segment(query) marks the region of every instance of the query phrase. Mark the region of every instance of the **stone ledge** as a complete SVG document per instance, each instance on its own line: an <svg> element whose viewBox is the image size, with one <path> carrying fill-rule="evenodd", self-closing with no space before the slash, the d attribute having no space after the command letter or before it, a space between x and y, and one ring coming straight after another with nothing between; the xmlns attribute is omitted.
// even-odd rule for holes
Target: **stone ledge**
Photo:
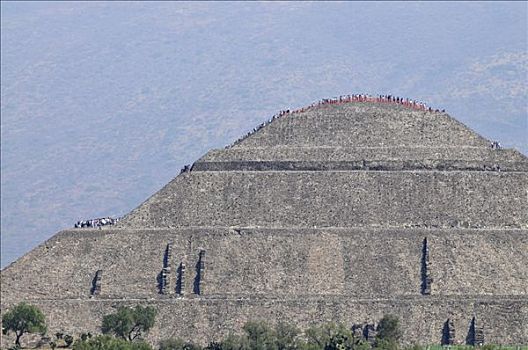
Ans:
<svg viewBox="0 0 528 350"><path fill-rule="evenodd" d="M100 302L104 303L109 302L142 302L149 301L163 303L194 302L225 301L229 302L236 301L243 301L252 304L258 304L264 301L268 302L283 303L298 303L323 301L326 302L341 302L345 301L357 303L364 303L383 302L388 303L411 302L419 304L427 304L441 302L451 302L455 301L464 302L487 303L514 302L524 302L528 303L528 295L429 295L425 296L419 295L398 295L388 298L358 298L352 295L341 294L339 295L303 295L293 298L287 298L275 296L263 293L250 295L246 294L208 295L170 296L161 296L157 298L141 297L130 297L122 298L99 296L96 298L52 298L36 299L26 298L25 301L52 302L85 302L96 303Z"/></svg>
<svg viewBox="0 0 528 350"><path fill-rule="evenodd" d="M316 235L327 232L344 236L360 234L371 234L376 235L380 234L415 235L443 234L450 235L486 235L496 233L518 234L522 237L528 236L528 228L438 228L432 227L428 228L424 227L381 227L361 226L339 227L246 227L242 226L238 227L228 226L181 226L166 228L132 228L115 226L117 227L105 227L101 229L92 229L88 228L78 229L68 229L61 231L54 236L49 241L62 238L71 237L78 237L85 234L91 237L101 237L114 234L118 235L126 234L134 235L149 232L160 232L172 234L178 234L198 236L217 236L240 235L255 234L266 235L266 234L292 236L310 234Z"/></svg>
<svg viewBox="0 0 528 350"><path fill-rule="evenodd" d="M192 168L192 171L346 171L344 170L356 171L360 170L367 171L410 171L414 170L431 171L481 171L522 172L528 171L528 162L511 162L503 161L497 162L475 161L439 161L435 160L403 161L376 161L373 160L369 161L217 161L203 161L195 163Z"/></svg>
<svg viewBox="0 0 528 350"><path fill-rule="evenodd" d="M455 161L459 162L470 161L478 161L490 163L503 162L513 162L528 163L528 158L521 153L514 149L492 149L488 147L459 146L445 147L423 147L419 146L409 147L402 146L384 147L343 147L337 146L299 147L271 146L269 147L262 147L219 149L213 149L200 158L196 163L204 162L245 161L326 161L417 161Z"/></svg>
<svg viewBox="0 0 528 350"><path fill-rule="evenodd" d="M322 296L345 295L349 298L385 298L395 295L420 296L422 251L424 238L428 240L431 277L434 279L431 290L432 296L459 294L478 294L483 297L491 295L528 295L528 274L523 263L528 255L528 230L417 229L306 228L284 229L259 228L195 228L128 230L65 230L2 271L2 298L6 301L28 298L49 299L59 295L63 298L168 298L159 291L156 277L164 267L170 267L172 277L167 290L173 294L180 294L177 285L179 263L185 262L188 267L183 290L187 297L193 294L193 284L200 250L204 249L208 252L205 267L205 296L252 295L275 299L318 295ZM99 270L103 271L101 293L96 296L90 295L94 277ZM166 264L164 256L169 242L171 246L171 264ZM39 261L39 266L31 266L30 261Z"/></svg>

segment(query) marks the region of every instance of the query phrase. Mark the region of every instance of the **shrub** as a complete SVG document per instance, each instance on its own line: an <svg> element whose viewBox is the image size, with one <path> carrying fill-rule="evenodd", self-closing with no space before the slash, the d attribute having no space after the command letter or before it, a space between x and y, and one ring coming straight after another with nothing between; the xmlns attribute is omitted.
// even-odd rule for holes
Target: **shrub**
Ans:
<svg viewBox="0 0 528 350"><path fill-rule="evenodd" d="M115 338L107 335L103 335L99 336L93 337L85 341L79 340L74 343L73 350L153 350L148 343L142 341L130 342L124 339Z"/></svg>
<svg viewBox="0 0 528 350"><path fill-rule="evenodd" d="M396 316L392 315L385 315L380 321L377 328L378 333L376 337L375 348L382 350L397 350L399 347L399 342L401 338L401 332L400 327L399 320Z"/></svg>
<svg viewBox="0 0 528 350"><path fill-rule="evenodd" d="M351 329L342 324L328 323L316 327L312 327L305 331L306 343L299 343L299 347L303 350L371 350L371 345L361 337L356 337Z"/></svg>
<svg viewBox="0 0 528 350"><path fill-rule="evenodd" d="M295 326L289 324L283 323L278 323L275 329L275 334L277 346L278 350L294 350L299 347L298 340L298 336L300 332Z"/></svg>
<svg viewBox="0 0 528 350"><path fill-rule="evenodd" d="M250 347L249 342L246 336L239 336L231 334L230 334L219 344L221 350L250 350Z"/></svg>
<svg viewBox="0 0 528 350"><path fill-rule="evenodd" d="M273 329L268 326L265 322L261 321L251 321L246 323L243 327L251 350L278 350L277 345L275 333Z"/></svg>

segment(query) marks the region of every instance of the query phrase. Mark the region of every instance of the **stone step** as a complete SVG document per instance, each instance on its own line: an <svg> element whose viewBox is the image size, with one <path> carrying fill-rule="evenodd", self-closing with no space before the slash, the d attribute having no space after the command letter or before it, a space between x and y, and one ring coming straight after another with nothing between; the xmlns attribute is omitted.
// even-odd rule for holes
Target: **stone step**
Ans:
<svg viewBox="0 0 528 350"><path fill-rule="evenodd" d="M121 221L121 226L132 227L220 226L323 227L327 226L348 227L354 226L369 227L421 227L528 228L528 202L525 197L528 186L528 173L523 172L399 171L327 171L323 172L303 171L261 171L255 172L233 171L217 171L213 172L187 172L177 177L143 204L134 210Z"/></svg>
<svg viewBox="0 0 528 350"><path fill-rule="evenodd" d="M528 171L528 159L516 150L508 149L496 149L477 147L396 147L392 148L382 147L367 148L297 147L272 147L268 148L232 148L224 150L212 150L192 165L192 171L219 171L242 170L251 171L274 170L278 171L301 170L313 171L336 170L434 170L445 171L454 170L477 171Z"/></svg>
<svg viewBox="0 0 528 350"><path fill-rule="evenodd" d="M273 229L269 228L205 228L150 229L138 230L123 229L89 230L76 229L62 232L7 268L2 273L2 303L20 299L101 298L156 299L199 296L204 297L286 299L322 297L330 299L341 296L354 299L427 298L478 297L487 300L491 298L528 297L528 271L523 263L528 257L528 230L402 229L320 228ZM421 296L423 247L425 237L429 254L428 273L432 279L430 296ZM172 263L167 271L171 277L164 294L160 294L157 276L164 267L167 243L171 242ZM99 294L91 294L94 276L98 270L104 271ZM185 274L179 268L185 262ZM36 266L29 263L36 260L40 262Z"/></svg>

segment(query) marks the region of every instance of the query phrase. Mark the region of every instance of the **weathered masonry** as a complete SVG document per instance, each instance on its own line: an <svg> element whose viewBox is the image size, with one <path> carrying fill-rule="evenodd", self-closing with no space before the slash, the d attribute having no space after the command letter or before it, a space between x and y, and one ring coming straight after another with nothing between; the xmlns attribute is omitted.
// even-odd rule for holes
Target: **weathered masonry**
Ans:
<svg viewBox="0 0 528 350"><path fill-rule="evenodd" d="M327 105L278 118L229 148L209 152L114 226L100 229L76 229L62 231L2 271L2 311L23 300L39 306L48 315L49 331L97 333L103 316L120 305L150 304L159 310L156 325L149 336L151 341L175 336L202 341L214 340L239 329L247 320L290 321L302 327L329 320L345 323L371 340L375 333L375 325L386 312L400 316L407 342L455 344L460 343L528 344L528 158L513 149L490 148L490 142L444 113L412 110L399 105L355 102L337 105Z"/></svg>

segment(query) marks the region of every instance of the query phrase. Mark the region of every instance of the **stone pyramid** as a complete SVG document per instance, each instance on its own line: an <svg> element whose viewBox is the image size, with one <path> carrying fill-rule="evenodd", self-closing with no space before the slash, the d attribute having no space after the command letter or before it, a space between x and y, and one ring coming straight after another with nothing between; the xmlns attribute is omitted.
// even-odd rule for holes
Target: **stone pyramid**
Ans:
<svg viewBox="0 0 528 350"><path fill-rule="evenodd" d="M50 332L61 330L67 333L98 332L102 317L121 305L151 305L159 309L156 325L149 335L152 342L174 336L201 342L217 340L250 320L285 321L304 327L328 321L342 322L368 333L385 313L400 316L406 343L460 343L484 340L488 343L528 344L528 158L513 149L491 148L490 142L443 112L416 110L396 103L351 102L326 104L283 115L224 149L210 151L113 227L64 230L2 271L2 310L23 300L39 306L46 314Z"/></svg>

